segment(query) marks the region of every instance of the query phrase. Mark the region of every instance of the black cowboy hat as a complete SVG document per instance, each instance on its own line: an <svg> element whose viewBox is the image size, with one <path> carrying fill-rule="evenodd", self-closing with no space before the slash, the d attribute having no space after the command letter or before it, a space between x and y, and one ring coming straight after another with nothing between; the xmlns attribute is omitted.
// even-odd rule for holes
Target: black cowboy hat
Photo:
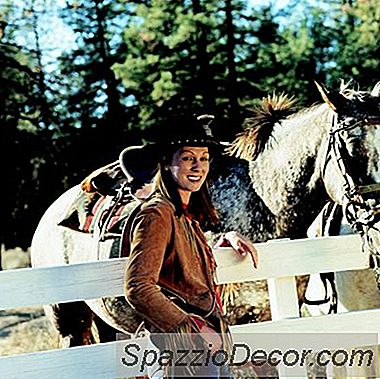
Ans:
<svg viewBox="0 0 380 379"><path fill-rule="evenodd" d="M150 182L156 172L158 163L166 153L175 151L181 146L201 146L209 147L211 154L219 153L227 143L217 141L213 136L210 126L215 117L211 115L201 115L196 117L174 117L168 121L161 127L156 128L155 133L149 138L153 141L140 146L132 146L128 147L121 152L119 156L120 165L129 182L136 181L141 184Z"/></svg>

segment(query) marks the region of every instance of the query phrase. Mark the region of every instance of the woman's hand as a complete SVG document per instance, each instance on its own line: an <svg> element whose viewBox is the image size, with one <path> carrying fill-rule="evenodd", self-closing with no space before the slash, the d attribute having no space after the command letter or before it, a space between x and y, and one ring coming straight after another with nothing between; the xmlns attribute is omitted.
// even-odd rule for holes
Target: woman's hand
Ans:
<svg viewBox="0 0 380 379"><path fill-rule="evenodd" d="M221 336L212 328L206 325L203 325L200 329L200 333L202 337L205 341L207 350L208 348L213 353L214 353L222 348L223 345Z"/></svg>
<svg viewBox="0 0 380 379"><path fill-rule="evenodd" d="M222 348L223 344L221 336L215 330L215 329L208 325L206 321L200 317L196 315L192 315L191 320L196 324L197 334L200 334L204 341L205 347L214 353Z"/></svg>
<svg viewBox="0 0 380 379"><path fill-rule="evenodd" d="M246 256L247 254L251 255L254 267L254 268L258 268L258 256L257 251L251 241L243 236L239 233L235 231L229 231L231 232L224 233L216 243L215 247L231 247L242 256Z"/></svg>

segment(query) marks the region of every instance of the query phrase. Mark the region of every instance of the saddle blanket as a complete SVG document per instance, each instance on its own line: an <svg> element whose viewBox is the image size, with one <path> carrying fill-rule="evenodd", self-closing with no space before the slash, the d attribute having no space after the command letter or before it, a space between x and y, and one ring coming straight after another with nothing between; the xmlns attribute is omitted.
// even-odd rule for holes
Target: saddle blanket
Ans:
<svg viewBox="0 0 380 379"><path fill-rule="evenodd" d="M117 233L121 233L124 222L135 205L135 201L127 201L123 198L120 204L113 205L114 196L104 196L97 193L87 193L79 189L78 194L72 203L67 209L59 225L65 226L77 231L93 234L96 230L97 232L104 227L106 232Z"/></svg>

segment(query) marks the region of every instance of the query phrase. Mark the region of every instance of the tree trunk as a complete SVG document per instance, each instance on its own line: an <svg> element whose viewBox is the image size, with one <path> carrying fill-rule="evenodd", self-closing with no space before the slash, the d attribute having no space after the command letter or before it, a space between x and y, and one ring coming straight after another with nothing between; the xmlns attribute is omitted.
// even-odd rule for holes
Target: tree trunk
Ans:
<svg viewBox="0 0 380 379"><path fill-rule="evenodd" d="M31 7L33 16L32 19L32 24L33 32L35 39L35 44L36 50L35 50L38 72L37 76L38 94L38 103L40 110L41 115L40 120L44 126L44 134L50 134L48 128L52 123L50 107L49 106L46 99L46 94L47 90L45 82L45 77L43 65L42 60L42 52L40 44L40 34L38 28L38 16L34 9L35 5L35 1L33 1Z"/></svg>
<svg viewBox="0 0 380 379"><path fill-rule="evenodd" d="M213 76L210 67L210 61L209 56L207 52L207 31L205 27L202 23L198 23L198 31L196 45L197 43L197 54L198 74L199 92L203 99L205 111L211 113L213 113L215 109L215 96L216 98L215 90L213 82ZM192 0L193 9L193 13L196 15L202 12L202 8L199 0Z"/></svg>
<svg viewBox="0 0 380 379"><path fill-rule="evenodd" d="M106 123L108 127L112 127L115 129L119 125L122 118L123 110L120 101L119 94L117 88L117 81L113 71L111 69L111 63L109 55L109 46L105 36L106 31L104 26L105 16L105 11L100 6L101 0L96 0L96 7L97 31L99 45L99 52L101 59L106 87L105 92L107 96L107 104Z"/></svg>
<svg viewBox="0 0 380 379"><path fill-rule="evenodd" d="M235 54L234 52L236 43L234 35L235 28L233 23L232 6L231 0L226 0L225 5L226 21L227 39L227 43L226 47L227 51L227 66L228 70L226 87L227 93L227 97L229 100L229 118L231 122L232 127L230 131L233 135L238 132L241 131L239 125L240 125L239 110L237 90L236 86L237 82L237 77L235 59Z"/></svg>

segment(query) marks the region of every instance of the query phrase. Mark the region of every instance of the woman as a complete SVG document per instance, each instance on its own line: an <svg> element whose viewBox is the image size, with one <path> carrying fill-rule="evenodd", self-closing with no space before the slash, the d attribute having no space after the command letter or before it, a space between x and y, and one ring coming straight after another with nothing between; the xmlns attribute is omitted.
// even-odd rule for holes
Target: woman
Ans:
<svg viewBox="0 0 380 379"><path fill-rule="evenodd" d="M126 270L125 293L128 300L142 317L148 330L153 333L199 333L205 338L205 343L215 351L223 345L219 334L228 331L222 317L223 312L214 284L215 262L199 224L217 223L218 219L207 189L207 178L210 166L210 160L221 146L212 136L205 119L197 119L193 120L176 120L171 124L173 131L165 135L165 141L134 150L146 159L153 156L153 162L158 159L158 169L153 181L153 191L144 202L133 223L133 229L128 242L122 246L128 246L130 259ZM242 254L251 253L256 267L257 255L253 245L236 232L224 234L223 243L230 242L232 246ZM208 368L207 375L220 376L219 367ZM195 375L202 376L203 372L200 368ZM125 157L124 162L130 162L133 167L133 161ZM130 172L134 169L127 165L126 170Z"/></svg>

